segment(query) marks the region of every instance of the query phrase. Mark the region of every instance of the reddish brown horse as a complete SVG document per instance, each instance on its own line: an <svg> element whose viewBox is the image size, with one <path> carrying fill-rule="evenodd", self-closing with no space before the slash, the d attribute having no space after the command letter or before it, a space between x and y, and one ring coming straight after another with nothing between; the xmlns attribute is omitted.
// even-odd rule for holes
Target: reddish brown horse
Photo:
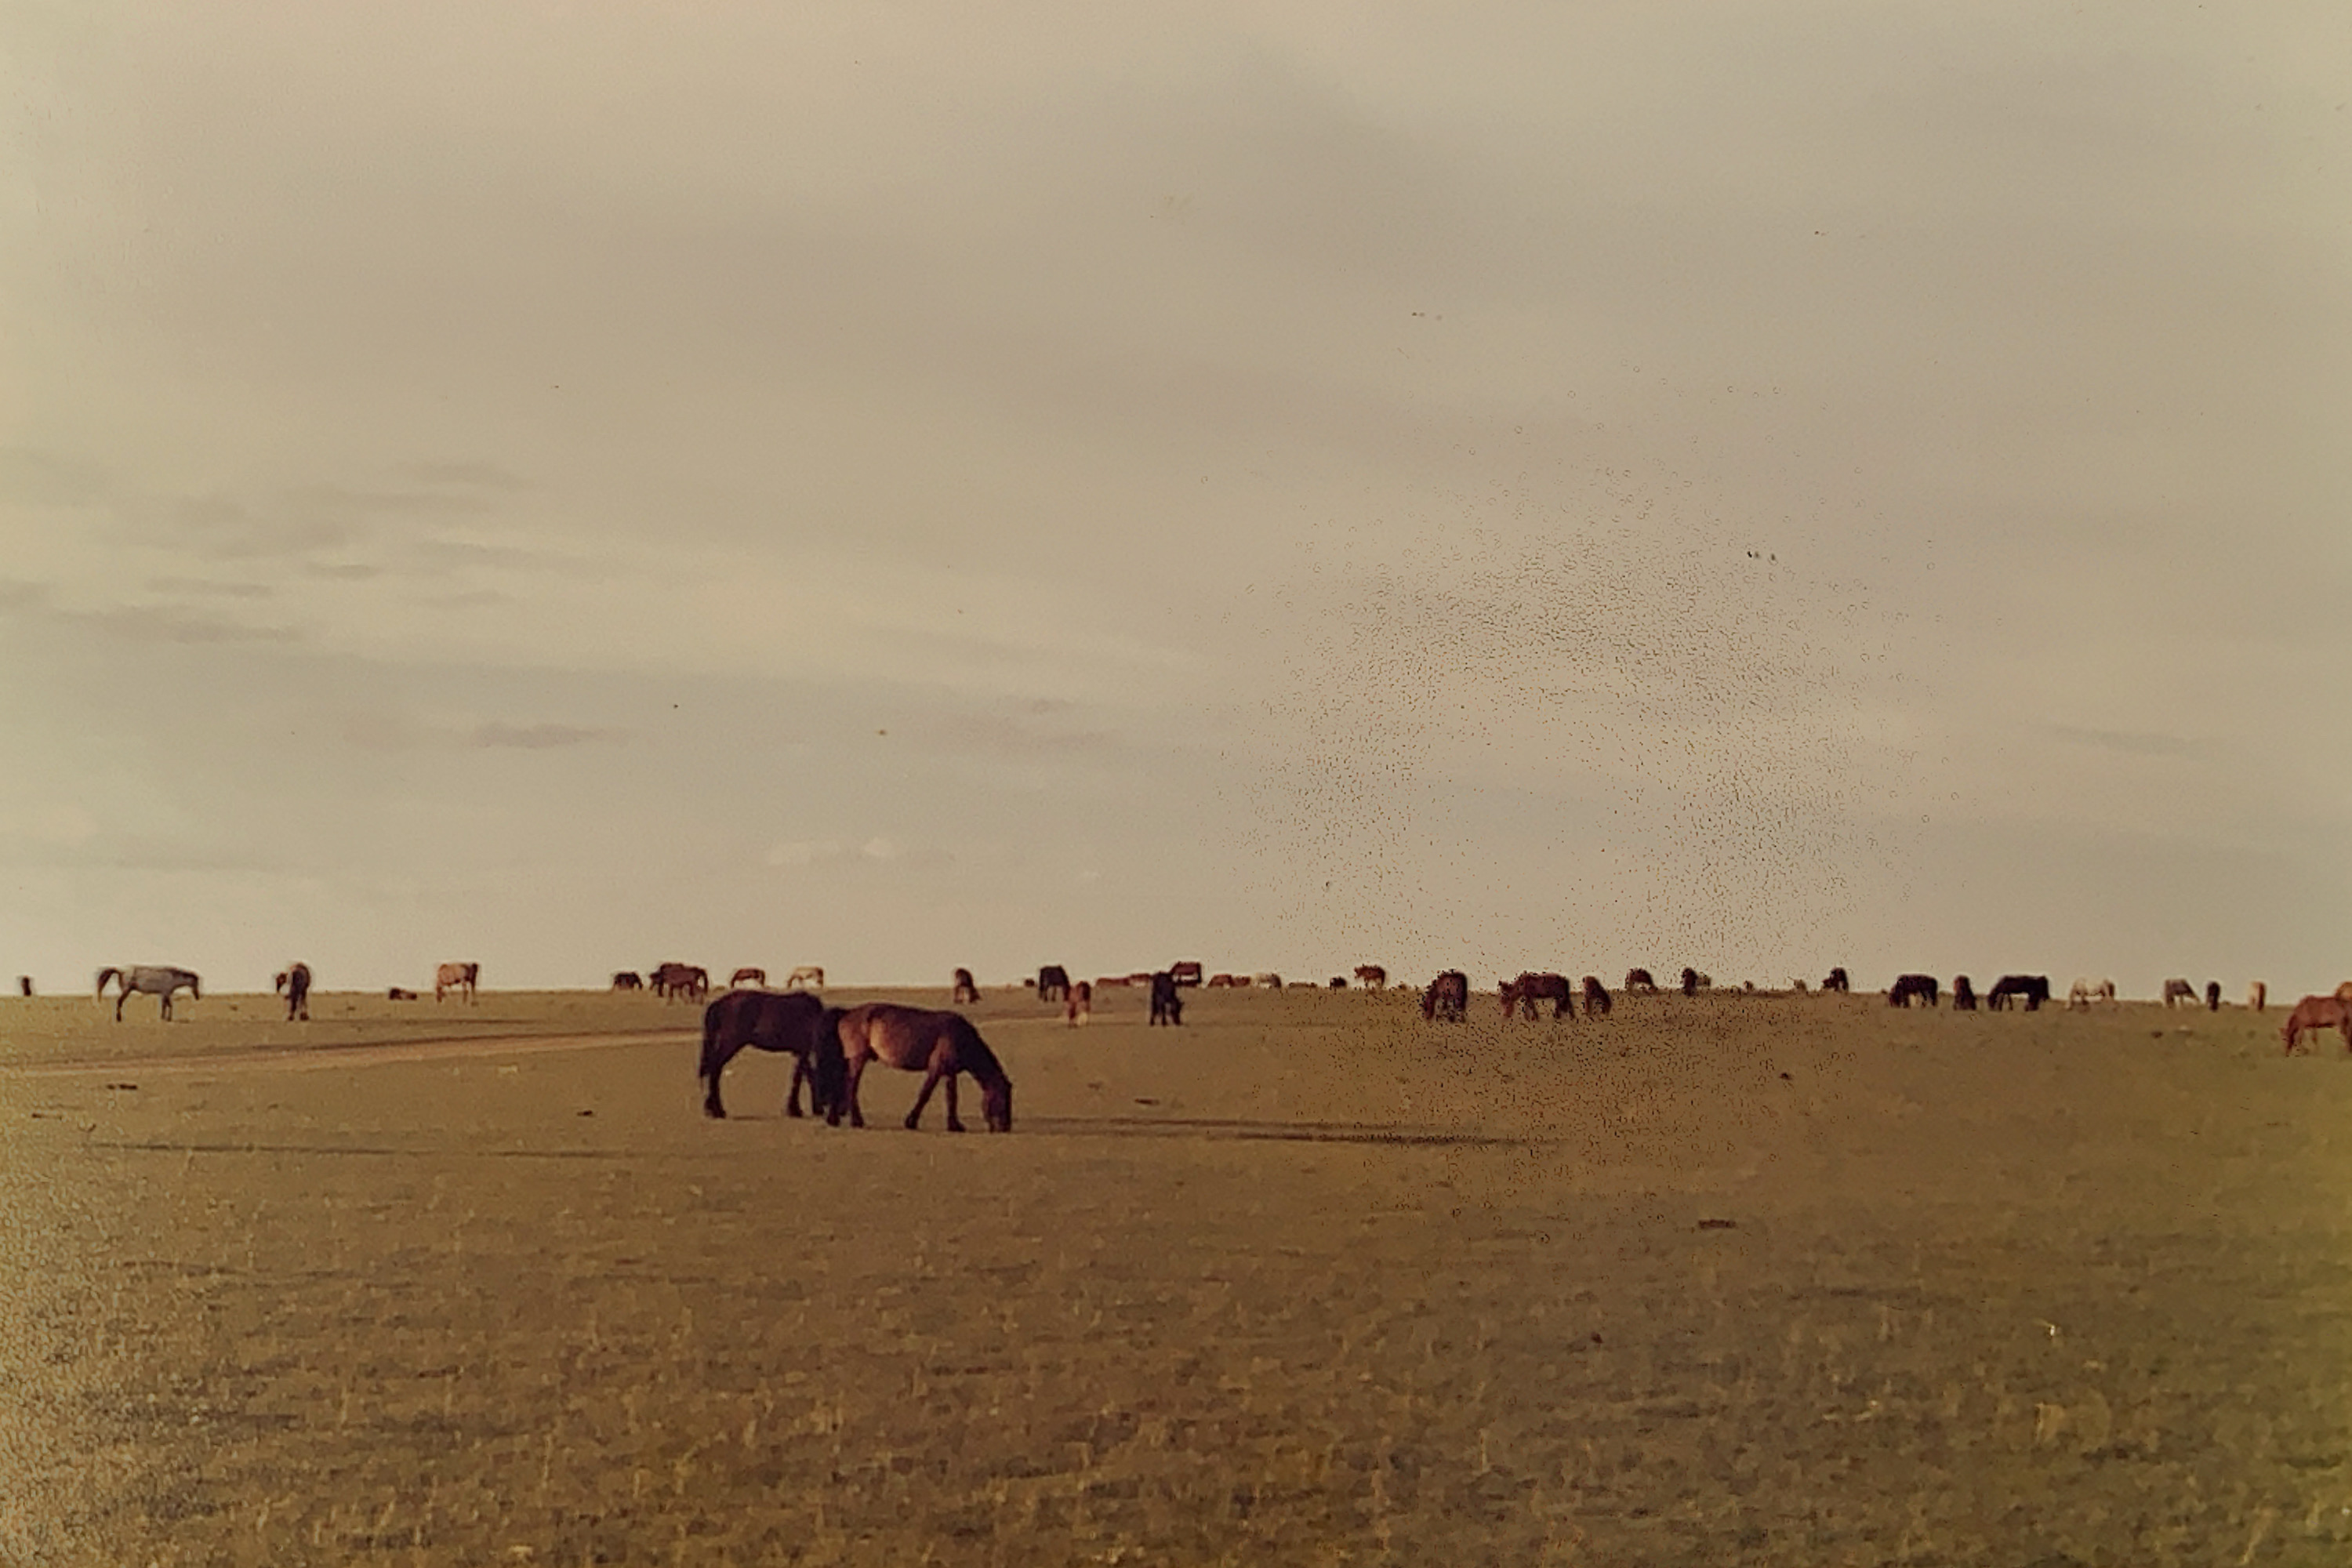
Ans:
<svg viewBox="0 0 2352 1568"><path fill-rule="evenodd" d="M1090 982L1079 981L1066 988L1066 1022L1073 1026L1089 1022L1093 987Z"/></svg>
<svg viewBox="0 0 2352 1568"><path fill-rule="evenodd" d="M1384 967L1375 964L1358 965L1353 971L1354 979L1369 990L1376 992L1385 990L1387 976Z"/></svg>
<svg viewBox="0 0 2352 1568"><path fill-rule="evenodd" d="M2335 995L2307 995L2295 1005L2281 1031L2287 1055L2294 1055L2302 1034L2333 1027L2339 1030L2348 1052L2352 1052L2352 1003L2342 994L2348 985Z"/></svg>
<svg viewBox="0 0 2352 1568"><path fill-rule="evenodd" d="M1631 994L1655 994L1658 989L1651 972L1644 968L1636 967L1629 970L1624 979L1622 989Z"/></svg>
<svg viewBox="0 0 2352 1568"><path fill-rule="evenodd" d="M728 991L706 1007L698 1076L705 1085L705 1115L716 1119L727 1116L720 1096L720 1078L727 1064L743 1048L792 1053L797 1059L784 1105L787 1116L801 1117L800 1096L803 1082L810 1084L811 1111L837 1124L845 1079L843 1049L832 1022L838 1016L812 994L746 989Z"/></svg>
<svg viewBox="0 0 2352 1568"><path fill-rule="evenodd" d="M289 964L289 968L275 976L275 990L286 996L288 1005L288 1021L309 1021L308 1000L311 984L311 973L307 964L298 961Z"/></svg>
<svg viewBox="0 0 2352 1568"><path fill-rule="evenodd" d="M1574 1016L1571 983L1558 973L1524 972L1514 980L1499 983L1503 1016L1508 1018L1517 1009L1528 1019L1538 1017L1538 1003L1546 999L1553 1003L1553 1018Z"/></svg>
<svg viewBox="0 0 2352 1568"><path fill-rule="evenodd" d="M1606 1016L1612 1012L1612 1001L1609 991L1597 976L1589 974L1581 979L1584 1011L1588 1016Z"/></svg>
<svg viewBox="0 0 2352 1568"><path fill-rule="evenodd" d="M835 1032L845 1062L846 1079L844 1097L852 1126L865 1126L859 1103L859 1088L867 1062L877 1059L902 1070L926 1073L925 1080L903 1125L914 1131L935 1089L945 1082L948 1131L965 1131L958 1113L956 1076L969 1072L980 1088L985 1121L991 1131L1008 1131L1012 1124L1012 1083L997 1058L970 1021L955 1012L917 1009L895 1004L875 1003L853 1008L838 1016ZM838 1104L830 1118L838 1121Z"/></svg>

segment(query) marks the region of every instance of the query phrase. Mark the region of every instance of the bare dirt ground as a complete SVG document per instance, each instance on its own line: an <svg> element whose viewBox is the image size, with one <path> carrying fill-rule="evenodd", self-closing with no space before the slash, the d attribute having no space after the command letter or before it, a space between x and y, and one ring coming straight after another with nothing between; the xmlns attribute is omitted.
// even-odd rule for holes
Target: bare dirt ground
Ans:
<svg viewBox="0 0 2352 1568"><path fill-rule="evenodd" d="M1012 1135L899 1130L917 1079L869 1074L865 1132L782 1119L785 1062L741 1058L723 1123L699 1117L689 1011L643 998L488 995L461 1026L445 1006L321 997L307 1035L253 996L188 1004L180 1025L76 1000L0 1005L0 1561L71 1563L1092 1563L2332 1564L2352 1561L2352 1073L2338 1047L2283 1060L2277 1012L1895 1013L1873 996L1645 998L1606 1020L1501 1024L1489 993L1463 1026L1427 1026L1398 997L1195 993L1182 1030L1146 1029L1140 994L1108 993L1077 1031L1013 992L971 1008L1018 1084Z"/></svg>

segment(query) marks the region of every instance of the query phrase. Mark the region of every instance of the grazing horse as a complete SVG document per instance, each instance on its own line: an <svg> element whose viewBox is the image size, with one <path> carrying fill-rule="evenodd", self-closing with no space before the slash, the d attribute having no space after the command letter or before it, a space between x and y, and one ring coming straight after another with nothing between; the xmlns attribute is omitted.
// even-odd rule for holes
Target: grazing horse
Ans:
<svg viewBox="0 0 2352 1568"><path fill-rule="evenodd" d="M811 1112L836 1123L845 1080L843 1050L833 1024L839 1013L826 1009L819 999L805 993L779 993L748 989L725 993L706 1006L698 1075L705 1087L705 1115L717 1120L727 1115L720 1095L720 1078L728 1062L744 1047L793 1054L797 1059L784 1105L787 1116L801 1117L800 1096L803 1080L810 1085Z"/></svg>
<svg viewBox="0 0 2352 1568"><path fill-rule="evenodd" d="M447 991L460 990L468 1005L474 1004L478 979L479 963L451 963L440 964L436 969L435 988L436 1004L442 1000Z"/></svg>
<svg viewBox="0 0 2352 1568"><path fill-rule="evenodd" d="M981 1089L984 1117L990 1131L1009 1131L1012 1124L1012 1083L996 1057L970 1021L955 1012L921 1010L885 1002L860 1005L838 1016L836 1031L847 1067L844 1095L852 1126L864 1127L858 1091L866 1063L878 1059L896 1068L926 1073L925 1081L903 1125L914 1131L934 1089L945 1081L948 1130L954 1133L965 1131L958 1116L956 1076L969 1072ZM838 1119L838 1105L829 1119Z"/></svg>
<svg viewBox="0 0 2352 1568"><path fill-rule="evenodd" d="M709 993L709 979L707 971L700 967L675 962L665 962L656 966L651 978L651 987L655 994L674 1000L698 1000Z"/></svg>
<svg viewBox="0 0 2352 1568"><path fill-rule="evenodd" d="M956 1004L977 1004L980 1000L980 993L971 972L968 968L957 967L952 973L951 1001Z"/></svg>
<svg viewBox="0 0 2352 1568"><path fill-rule="evenodd" d="M387 999L394 1001L412 1001L419 999L418 992L393 985L387 989Z"/></svg>
<svg viewBox="0 0 2352 1568"><path fill-rule="evenodd" d="M2294 1055L2302 1034L2332 1027L2337 1029L2344 1039L2347 1052L2352 1052L2352 1002L2342 996L2340 988L2336 995L2306 995L2295 1005L2281 1031L2287 1055Z"/></svg>
<svg viewBox="0 0 2352 1568"><path fill-rule="evenodd" d="M1711 978L1691 967L1685 966L1681 973L1681 992L1686 997L1693 997L1700 990L1711 988Z"/></svg>
<svg viewBox="0 0 2352 1568"><path fill-rule="evenodd" d="M1826 993L1850 994L1850 982L1846 969L1841 965L1833 968L1821 984L1821 990Z"/></svg>
<svg viewBox="0 0 2352 1568"><path fill-rule="evenodd" d="M1273 972L1254 973L1250 979L1252 988L1280 990L1284 988L1284 983L1280 974Z"/></svg>
<svg viewBox="0 0 2352 1568"><path fill-rule="evenodd" d="M2178 1003L2184 1002L2192 1006L2196 1005L2197 994L2193 985L2187 979L2173 978L2164 981L2162 997L2165 1007L2170 1009Z"/></svg>
<svg viewBox="0 0 2352 1568"><path fill-rule="evenodd" d="M1066 995L1066 1020L1072 1026L1089 1022L1093 987L1092 983L1081 981L1068 987Z"/></svg>
<svg viewBox="0 0 2352 1568"><path fill-rule="evenodd" d="M1387 980L1387 974L1384 967L1375 964L1358 965L1353 971L1353 978L1366 989L1377 993L1385 990Z"/></svg>
<svg viewBox="0 0 2352 1568"><path fill-rule="evenodd" d="M1955 977L1951 987L1952 1007L1954 1011L1973 1011L1978 1009L1978 999L1969 976L1964 974Z"/></svg>
<svg viewBox="0 0 2352 1568"><path fill-rule="evenodd" d="M33 981L29 975L19 975L17 979L21 997L29 998L35 994Z"/></svg>
<svg viewBox="0 0 2352 1568"><path fill-rule="evenodd" d="M785 985L786 990L797 990L808 985L822 989L826 983L823 966L808 965L796 967L790 972Z"/></svg>
<svg viewBox="0 0 2352 1568"><path fill-rule="evenodd" d="M1659 990L1650 971L1645 968L1633 968L1628 971L1622 989L1630 994L1656 994Z"/></svg>
<svg viewBox="0 0 2352 1568"><path fill-rule="evenodd" d="M1149 1025L1181 1026L1181 998L1171 973L1160 972L1151 975L1150 980L1150 991Z"/></svg>
<svg viewBox="0 0 2352 1568"><path fill-rule="evenodd" d="M1612 1005L1611 994L1597 976L1588 974L1582 978L1581 984L1584 1011L1587 1016L1606 1016L1611 1013Z"/></svg>
<svg viewBox="0 0 2352 1568"><path fill-rule="evenodd" d="M2070 1010L2076 1008L2089 1008L2095 1001L2114 1005L2116 1000L2116 991L2113 979L2103 979L2095 983L2084 978L2079 978L2071 985L2068 1005Z"/></svg>
<svg viewBox="0 0 2352 1568"><path fill-rule="evenodd" d="M274 989L286 996L288 1004L288 1021L295 1021L298 1016L301 1021L310 1021L307 1001L311 983L311 973L306 963L297 961L274 977Z"/></svg>
<svg viewBox="0 0 2352 1568"><path fill-rule="evenodd" d="M2035 1011L2052 996L2047 976L2005 975L1997 982L1986 998L1988 1009L2002 1010L2012 1006L2017 999L2022 998L2026 1011Z"/></svg>
<svg viewBox="0 0 2352 1568"><path fill-rule="evenodd" d="M123 1004L133 992L155 995L160 999L160 1018L167 1020L173 1018L172 997L176 989L188 988L193 999L201 999L199 978L195 973L169 966L133 966L127 968L106 967L98 973L96 994L101 1001L110 981L120 984L114 1020L121 1020Z"/></svg>
<svg viewBox="0 0 2352 1568"><path fill-rule="evenodd" d="M1066 971L1062 965L1046 965L1040 968L1035 984L1037 1001L1051 1002L1056 1000L1068 1001L1071 984Z"/></svg>
<svg viewBox="0 0 2352 1568"><path fill-rule="evenodd" d="M1549 1000L1553 1005L1553 1018L1574 1016L1571 985L1565 977L1556 973L1524 972L1513 981L1501 982L1498 986L1502 1002L1503 1016L1507 1018L1517 1009L1529 1020L1538 1016L1537 1005L1539 1001Z"/></svg>
<svg viewBox="0 0 2352 1568"><path fill-rule="evenodd" d="M644 990L644 980L637 972L616 972L612 977L611 989L617 992Z"/></svg>
<svg viewBox="0 0 2352 1568"><path fill-rule="evenodd" d="M2251 984L2247 1005L2250 1010L2260 1012L2266 1011L2267 991L2265 983L2258 981Z"/></svg>
<svg viewBox="0 0 2352 1568"><path fill-rule="evenodd" d="M1930 1008L1937 1006L1938 996L1938 983L1933 976L1918 973L1907 973L1898 977L1888 994L1890 1006L1909 1007L1915 1001Z"/></svg>
<svg viewBox="0 0 2352 1568"><path fill-rule="evenodd" d="M1442 1019L1459 1023L1465 1019L1469 992L1469 984L1465 974L1459 970L1442 972L1431 984L1423 995L1421 1008L1425 1020Z"/></svg>
<svg viewBox="0 0 2352 1568"><path fill-rule="evenodd" d="M737 969L730 976L727 985L730 990L746 984L764 988L768 983L764 968L748 966Z"/></svg>
<svg viewBox="0 0 2352 1568"><path fill-rule="evenodd" d="M2208 984L2205 994L2206 1005L2209 1011L2218 1012L2221 1004L2221 989L2219 981L2212 981Z"/></svg>
<svg viewBox="0 0 2352 1568"><path fill-rule="evenodd" d="M1203 967L1199 961L1181 961L1172 964L1169 972L1175 984L1181 987L1201 987L1203 983Z"/></svg>

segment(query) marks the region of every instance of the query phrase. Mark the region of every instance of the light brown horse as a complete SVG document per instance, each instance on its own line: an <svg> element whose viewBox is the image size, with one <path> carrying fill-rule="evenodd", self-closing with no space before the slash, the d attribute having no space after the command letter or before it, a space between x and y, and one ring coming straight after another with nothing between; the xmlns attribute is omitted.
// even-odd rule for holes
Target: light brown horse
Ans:
<svg viewBox="0 0 2352 1568"><path fill-rule="evenodd" d="M1548 1000L1553 1004L1553 1018L1574 1016L1571 985L1565 977L1557 973L1524 972L1515 980L1501 982L1498 986L1504 1017L1511 1017L1517 1009L1530 1020L1538 1017L1538 1002Z"/></svg>
<svg viewBox="0 0 2352 1568"><path fill-rule="evenodd" d="M764 988L768 983L764 968L747 966L739 969L733 973L728 983L729 989L747 984Z"/></svg>
<svg viewBox="0 0 2352 1568"><path fill-rule="evenodd" d="M2293 1009L2281 1031L2287 1055L2294 1055L2302 1034L2333 1027L2340 1032L2348 1052L2352 1052L2352 998L2345 994L2352 991L2350 983L2333 995L2305 995Z"/></svg>
<svg viewBox="0 0 2352 1568"><path fill-rule="evenodd" d="M1066 987L1066 1021L1072 1026L1089 1022L1093 990L1091 983L1082 981Z"/></svg>
<svg viewBox="0 0 2352 1568"><path fill-rule="evenodd" d="M479 963L453 963L440 964L436 969L435 987L436 1004L442 1000L446 993L453 990L459 991L470 1005L475 1000L478 979Z"/></svg>
<svg viewBox="0 0 2352 1568"><path fill-rule="evenodd" d="M886 1002L854 1007L840 1015L835 1029L846 1066L845 1100L852 1126L865 1126L858 1098L863 1071L869 1061L877 1059L902 1070L926 1073L925 1080L903 1125L913 1131L935 1089L945 1081L948 1131L965 1131L958 1113L956 1078L969 1072L980 1087L985 1121L990 1131L1008 1131L1012 1124L1012 1083L995 1056L969 1020L955 1012L922 1010ZM830 1111L828 1120L838 1121L839 1105Z"/></svg>
<svg viewBox="0 0 2352 1568"><path fill-rule="evenodd" d="M2164 981L2162 994L2163 1005L2168 1009L2182 1002L2194 1006L2198 996L2194 987L2187 979L2170 978Z"/></svg>
<svg viewBox="0 0 2352 1568"><path fill-rule="evenodd" d="M1375 992L1384 991L1387 981L1387 974L1384 967L1375 964L1358 965L1353 971L1353 978L1368 990Z"/></svg>
<svg viewBox="0 0 2352 1568"><path fill-rule="evenodd" d="M971 972L966 968L959 967L954 970L951 998L953 1004L977 1004L980 1000L980 993Z"/></svg>

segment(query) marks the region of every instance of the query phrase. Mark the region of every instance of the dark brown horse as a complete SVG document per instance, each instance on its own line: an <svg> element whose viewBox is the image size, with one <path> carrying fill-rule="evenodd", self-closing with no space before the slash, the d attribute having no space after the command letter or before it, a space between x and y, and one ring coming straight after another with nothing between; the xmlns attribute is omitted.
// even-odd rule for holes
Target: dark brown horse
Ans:
<svg viewBox="0 0 2352 1568"><path fill-rule="evenodd" d="M1969 976L1964 974L1955 977L1951 989L1953 1011L1975 1011L1978 1006L1978 999Z"/></svg>
<svg viewBox="0 0 2352 1568"><path fill-rule="evenodd" d="M1036 999L1041 1002L1068 999L1070 982L1066 970L1062 965L1046 965L1040 968L1035 984Z"/></svg>
<svg viewBox="0 0 2352 1568"><path fill-rule="evenodd" d="M1182 1005L1180 993L1171 973L1161 972L1150 976L1150 1025L1181 1026Z"/></svg>
<svg viewBox="0 0 2352 1568"><path fill-rule="evenodd" d="M612 976L611 989L616 992L632 991L641 991L644 987L644 978L636 972L617 972Z"/></svg>
<svg viewBox="0 0 2352 1568"><path fill-rule="evenodd" d="M1629 970L1625 977L1622 988L1628 994L1655 994L1659 990L1650 970L1636 967Z"/></svg>
<svg viewBox="0 0 2352 1568"><path fill-rule="evenodd" d="M306 963L297 961L275 976L275 990L286 996L289 1009L287 1021L310 1021L307 1001L311 983L311 974Z"/></svg>
<svg viewBox="0 0 2352 1568"><path fill-rule="evenodd" d="M1841 965L1832 968L1821 985L1821 990L1826 993L1846 994L1850 992L1850 982L1846 969Z"/></svg>
<svg viewBox="0 0 2352 1568"><path fill-rule="evenodd" d="M2221 1004L2221 988L2218 981L2210 981L2206 988L2205 994L2206 1005L2209 1011L2218 1012Z"/></svg>
<svg viewBox="0 0 2352 1568"><path fill-rule="evenodd" d="M1898 977L1888 994L1889 1006L1908 1007L1915 1003L1931 1008L1937 1005L1939 986L1934 976L1917 973L1907 973Z"/></svg>
<svg viewBox="0 0 2352 1568"><path fill-rule="evenodd" d="M1375 964L1358 965L1353 971L1353 977L1368 990L1377 992L1385 990L1387 976L1384 967Z"/></svg>
<svg viewBox="0 0 2352 1568"><path fill-rule="evenodd" d="M797 1059L784 1105L787 1116L801 1117L800 1096L803 1082L810 1084L811 1111L837 1124L845 1079L842 1045L833 1024L838 1014L807 993L780 993L746 989L728 991L706 1006L698 1077L705 1086L705 1114L714 1120L727 1116L720 1094L721 1074L733 1057L746 1047L793 1054Z"/></svg>
<svg viewBox="0 0 2352 1568"><path fill-rule="evenodd" d="M709 987L707 971L700 967L675 962L665 962L656 965L650 977L650 987L656 994L674 1000L697 1000L707 994Z"/></svg>
<svg viewBox="0 0 2352 1568"><path fill-rule="evenodd" d="M2295 1005L2281 1031L2287 1055L2294 1055L2302 1034L2333 1027L2339 1030L2348 1052L2352 1052L2352 1002L2347 1002L2339 993L2336 995L2306 995Z"/></svg>
<svg viewBox="0 0 2352 1568"><path fill-rule="evenodd" d="M2002 1010L2013 1005L2016 1000L2021 998L2026 1011L2035 1011L2051 999L2050 983L2046 975L2003 975L1986 996L1987 1010Z"/></svg>
<svg viewBox="0 0 2352 1568"><path fill-rule="evenodd" d="M1546 999L1553 1003L1553 1018L1574 1016L1571 984L1565 977L1557 973L1523 972L1516 980L1499 983L1503 1016L1507 1018L1517 1009L1529 1020L1538 1017L1538 1003Z"/></svg>
<svg viewBox="0 0 2352 1568"><path fill-rule="evenodd" d="M977 1004L980 1000L980 994L974 977L969 969L959 967L953 971L951 1001L956 1004Z"/></svg>
<svg viewBox="0 0 2352 1568"><path fill-rule="evenodd" d="M1459 1023L1465 1019L1469 991L1466 974L1460 971L1446 971L1438 975L1424 992L1421 1005L1422 1012L1425 1020L1442 1019Z"/></svg>
<svg viewBox="0 0 2352 1568"><path fill-rule="evenodd" d="M970 1021L955 1012L922 1010L883 1002L856 1006L838 1016L835 1031L845 1061L846 1081L843 1096L852 1126L864 1127L858 1091L866 1064L877 1059L899 1069L926 1073L925 1080L903 1125L913 1131L935 1089L945 1082L948 1128L952 1133L966 1131L958 1115L956 1076L969 1072L981 1089L984 1120L991 1131L1008 1131L1012 1124L1012 1083L997 1058ZM831 1116L838 1121L838 1104Z"/></svg>
<svg viewBox="0 0 2352 1568"><path fill-rule="evenodd" d="M1612 1011L1612 1000L1608 990L1597 976L1588 974L1582 978L1581 985L1584 1010L1587 1016L1607 1016Z"/></svg>

